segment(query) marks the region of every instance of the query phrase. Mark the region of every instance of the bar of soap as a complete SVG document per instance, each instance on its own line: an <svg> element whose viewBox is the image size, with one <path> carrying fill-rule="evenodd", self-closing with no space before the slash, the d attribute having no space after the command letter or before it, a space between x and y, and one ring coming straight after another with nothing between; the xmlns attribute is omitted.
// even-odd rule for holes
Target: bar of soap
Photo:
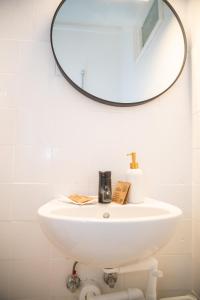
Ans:
<svg viewBox="0 0 200 300"><path fill-rule="evenodd" d="M126 182L118 181L113 194L112 201L119 204L126 204L127 202L127 198L129 190L129 189L131 185L129 182Z"/></svg>
<svg viewBox="0 0 200 300"><path fill-rule="evenodd" d="M92 196L87 196L75 194L68 196L69 199L77 203L85 203L90 201L94 199L93 198Z"/></svg>

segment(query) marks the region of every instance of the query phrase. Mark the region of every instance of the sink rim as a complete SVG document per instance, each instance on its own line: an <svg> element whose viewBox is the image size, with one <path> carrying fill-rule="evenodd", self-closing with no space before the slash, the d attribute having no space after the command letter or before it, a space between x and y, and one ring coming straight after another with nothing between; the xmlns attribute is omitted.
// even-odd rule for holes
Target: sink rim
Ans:
<svg viewBox="0 0 200 300"><path fill-rule="evenodd" d="M157 221L181 217L183 213L181 209L171 204L164 202L159 201L151 198L145 198L144 202L139 204L135 204L129 203L125 205L122 205L114 203L106 204L102 204L78 205L63 202L63 201L59 199L54 199L48 202L42 206L38 209L38 218L46 218L50 219L74 222L85 223L85 222L92 223L131 223L136 223L152 221L156 222ZM153 208L162 209L167 212L159 215L136 217L128 218L121 216L114 218L100 218L96 216L93 217L75 216L66 215L66 216L56 214L53 210L60 208L73 208L74 210L79 209L86 209L86 208L90 209L94 207L104 209L106 210L101 213L109 212L109 208L116 207L120 210L128 209L128 207Z"/></svg>

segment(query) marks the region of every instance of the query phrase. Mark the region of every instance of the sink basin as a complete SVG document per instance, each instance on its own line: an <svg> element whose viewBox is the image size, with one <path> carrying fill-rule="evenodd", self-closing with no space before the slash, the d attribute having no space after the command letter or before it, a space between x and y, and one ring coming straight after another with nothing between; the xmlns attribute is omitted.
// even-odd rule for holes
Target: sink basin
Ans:
<svg viewBox="0 0 200 300"><path fill-rule="evenodd" d="M152 255L168 242L174 231L182 212L179 208L169 204L151 199L146 198L143 204L134 204L120 205L112 203L110 204L101 204L85 205L81 206L62 202L59 199L51 201L41 207L38 212L39 220L42 228L47 236L67 257L84 264L99 266L105 268L117 267L138 261L148 257Z"/></svg>

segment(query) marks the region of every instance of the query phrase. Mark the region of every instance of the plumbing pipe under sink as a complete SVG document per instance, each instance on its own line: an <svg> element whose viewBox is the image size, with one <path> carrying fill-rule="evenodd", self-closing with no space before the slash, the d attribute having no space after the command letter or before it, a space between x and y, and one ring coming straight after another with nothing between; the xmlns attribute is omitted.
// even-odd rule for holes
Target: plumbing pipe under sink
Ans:
<svg viewBox="0 0 200 300"><path fill-rule="evenodd" d="M133 288L131 289L126 290L128 291L124 291L112 293L101 295L100 296L98 292L96 295L95 291L94 293L87 291L87 293L85 293L84 288L81 292L80 295L79 300L87 299L88 300L145 300L144 296L142 291L138 289ZM93 291L95 288L95 286L92 287L90 286Z"/></svg>
<svg viewBox="0 0 200 300"><path fill-rule="evenodd" d="M138 289L128 289L127 291L117 292L114 293L101 295L97 296L89 297L88 300L143 300L145 299L142 291Z"/></svg>
<svg viewBox="0 0 200 300"><path fill-rule="evenodd" d="M162 276L162 272L158 270L158 260L152 257L145 260L132 265L122 266L118 268L114 268L104 269L104 273L113 273L122 274L126 273L144 271L148 271L148 279L145 298L141 290L135 288L129 289L126 291L118 292L107 294L101 295L100 289L99 289L94 281L90 285L86 282L85 286L81 291L79 300L136 300L157 300L157 294L156 292L157 288L157 279Z"/></svg>
<svg viewBox="0 0 200 300"><path fill-rule="evenodd" d="M157 298L157 292L156 294L157 286L157 282L158 278L163 276L163 272L158 270L158 260L153 257L152 257L145 260L132 265L123 266L118 268L116 268L104 269L104 273L113 273L122 274L126 273L144 271L148 271L148 279L145 297L146 300L156 300Z"/></svg>

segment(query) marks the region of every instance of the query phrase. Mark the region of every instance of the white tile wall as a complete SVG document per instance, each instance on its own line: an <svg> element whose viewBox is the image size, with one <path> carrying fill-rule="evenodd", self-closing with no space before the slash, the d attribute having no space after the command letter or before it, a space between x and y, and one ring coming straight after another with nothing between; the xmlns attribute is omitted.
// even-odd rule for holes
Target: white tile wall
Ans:
<svg viewBox="0 0 200 300"><path fill-rule="evenodd" d="M17 41L13 40L1 39L1 44L0 63L0 67L1 73L18 73L19 71L19 67L20 47L20 43ZM1 27L4 28L6 27Z"/></svg>
<svg viewBox="0 0 200 300"><path fill-rule="evenodd" d="M25 222L21 221L21 222L17 221L19 222L12 222L11 225L11 236L12 244L11 242L12 258L15 260L23 260L23 259L27 260L44 258L49 258L50 256L50 247L49 243L43 233L41 232L39 224L34 222Z"/></svg>
<svg viewBox="0 0 200 300"><path fill-rule="evenodd" d="M16 146L15 149L15 160L14 177L14 181L17 182L34 182L45 183L49 182L50 173L49 173L51 165L51 161L52 151L50 147L34 146Z"/></svg>
<svg viewBox="0 0 200 300"><path fill-rule="evenodd" d="M50 185L46 184L26 184L20 183L22 184L13 184L11 190L9 185L6 185L7 193L8 197L10 197L11 201L11 208L12 220L19 221L32 221L37 220L37 211L38 207L39 207L51 199L52 195L52 189Z"/></svg>
<svg viewBox="0 0 200 300"><path fill-rule="evenodd" d="M47 76L54 73L55 67L53 63L52 62L53 59L51 53L51 49L49 46L49 42L37 41L22 41L24 42L20 42L20 48L19 69L19 73L25 75L30 75L33 77L37 77L39 73L42 76ZM35 61L35 57L37 57L37 61Z"/></svg>
<svg viewBox="0 0 200 300"><path fill-rule="evenodd" d="M191 274L192 268L192 259L191 255L166 255L161 257L160 258L160 268L164 270L164 277L159 280L159 288L165 290L170 290L187 291L191 289L192 281L192 276L188 277L188 273Z"/></svg>
<svg viewBox="0 0 200 300"><path fill-rule="evenodd" d="M159 260L165 276L159 283L159 295L181 294L191 289L191 219L192 215L191 196L191 126L190 75L189 64L187 64L177 84L159 99L145 105L129 108L121 108L106 106L87 99L70 86L57 71L49 43L49 32L51 19L60 0L48 0L38 1L16 0L8 1L2 0L0 4L0 152L0 300L76 300L78 295L70 295L65 286L65 277L69 274L73 261L63 259L63 255L47 241L38 224L36 215L39 207L57 194L76 192L96 194L99 169L112 169L113 184L117 179L123 179L129 164L125 154L132 150L137 151L140 164L146 175L149 196L177 205L183 209L184 217L172 241L159 254ZM116 290L132 286L145 287L145 274L130 275L120 276ZM97 280L103 289L108 291L102 281L102 271L96 268L90 268L82 265L78 267L82 280L93 278ZM171 1L186 22L186 0ZM195 171L196 182L195 199L199 194L199 180L198 167ZM197 131L195 145L197 149L199 144ZM198 124L200 117L196 117Z"/></svg>
<svg viewBox="0 0 200 300"><path fill-rule="evenodd" d="M10 286L9 295L10 299L25 299L28 297L46 297L50 296L50 273L51 275L50 268L50 264L49 260L45 259L31 259L27 260L17 260L13 261L11 269L10 278ZM37 246L35 244L35 249Z"/></svg>
<svg viewBox="0 0 200 300"><path fill-rule="evenodd" d="M13 180L13 176L14 158L14 146L0 145L0 182L10 182Z"/></svg>
<svg viewBox="0 0 200 300"><path fill-rule="evenodd" d="M191 233L192 224L191 220L182 220L182 221L178 227L174 235L174 238L170 241L168 245L163 248L160 252L160 253L165 254L176 255L177 253L182 254L191 254L192 250L192 231Z"/></svg>
<svg viewBox="0 0 200 300"><path fill-rule="evenodd" d="M12 195L11 191L12 191L10 187L11 187L10 184L1 184L0 187L0 220L3 221L8 220L12 220L11 207L13 206L11 205L12 199Z"/></svg>
<svg viewBox="0 0 200 300"><path fill-rule="evenodd" d="M36 1L28 1L24 2L23 0L15 0L11 2L9 6L6 3L6 1L2 1L1 8L1 12L2 10L0 25L2 29L0 33L0 38L3 39L3 38L8 39L30 39L34 31L33 25L33 20L34 2ZM13 15L13 11L15 12ZM6 28L6 30L4 29L2 28Z"/></svg>
<svg viewBox="0 0 200 300"><path fill-rule="evenodd" d="M200 162L200 115L199 78L199 66L200 62L199 53L200 49L199 38L200 37L198 28L199 24L200 10L200 2L192 0L190 4L190 16L192 29L192 71L192 94L193 128L193 174L192 178L193 184L193 188L192 193L193 197L193 288L196 293L200 296L200 260L199 256L200 238L200 176L199 172Z"/></svg>
<svg viewBox="0 0 200 300"><path fill-rule="evenodd" d="M8 261L0 260L0 271L1 269L0 276L0 295L1 299L9 300L10 288L10 283L11 265L12 265L10 261Z"/></svg>
<svg viewBox="0 0 200 300"><path fill-rule="evenodd" d="M15 140L15 130L16 110L12 109L0 109L0 144L3 145L13 145Z"/></svg>
<svg viewBox="0 0 200 300"><path fill-rule="evenodd" d="M12 258L12 223L7 221L2 221L0 224L0 259L4 260L8 260Z"/></svg>
<svg viewBox="0 0 200 300"><path fill-rule="evenodd" d="M0 108L15 108L16 106L16 94L18 89L17 80L17 75L15 74L10 74L0 73Z"/></svg>

